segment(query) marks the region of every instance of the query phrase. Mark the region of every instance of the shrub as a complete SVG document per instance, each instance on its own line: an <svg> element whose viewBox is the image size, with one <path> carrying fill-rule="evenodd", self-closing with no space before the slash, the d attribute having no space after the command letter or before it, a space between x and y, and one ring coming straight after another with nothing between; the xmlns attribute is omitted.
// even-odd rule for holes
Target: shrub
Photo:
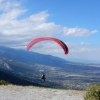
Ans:
<svg viewBox="0 0 100 100"><path fill-rule="evenodd" d="M89 85L85 96L84 99L87 100L100 100L100 84L95 83L90 85Z"/></svg>
<svg viewBox="0 0 100 100"><path fill-rule="evenodd" d="M4 81L5 80L0 80L0 85L8 85L8 82Z"/></svg>

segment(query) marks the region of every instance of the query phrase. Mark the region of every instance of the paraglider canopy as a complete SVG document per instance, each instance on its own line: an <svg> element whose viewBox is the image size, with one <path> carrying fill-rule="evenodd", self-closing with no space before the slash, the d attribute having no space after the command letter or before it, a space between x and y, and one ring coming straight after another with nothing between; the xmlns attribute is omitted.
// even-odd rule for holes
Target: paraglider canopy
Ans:
<svg viewBox="0 0 100 100"><path fill-rule="evenodd" d="M64 51L65 54L68 54L68 48L66 44L62 41L56 38L48 37L39 37L41 38L36 38L29 42L29 44L28 44L26 49L29 50L30 50L31 47L35 44L42 41L47 40L51 40L55 42L61 46Z"/></svg>

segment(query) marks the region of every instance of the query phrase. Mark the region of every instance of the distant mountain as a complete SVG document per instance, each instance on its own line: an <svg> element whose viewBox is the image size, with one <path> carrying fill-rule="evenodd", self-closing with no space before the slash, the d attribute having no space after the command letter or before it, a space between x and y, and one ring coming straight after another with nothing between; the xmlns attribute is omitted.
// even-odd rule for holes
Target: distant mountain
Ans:
<svg viewBox="0 0 100 100"><path fill-rule="evenodd" d="M15 83L16 78L20 79L21 80L31 82L41 86L57 88L72 89L86 89L87 85L94 82L100 82L100 64L81 63L77 63L68 61L61 58L49 55L46 55L33 52L24 50L19 50L11 48L0 46L0 74L5 73L4 77L10 75L10 77L12 76L15 78L12 78ZM46 75L46 82L43 82L43 80L41 80L41 77L44 72ZM2 76L1 79L5 78L1 75ZM9 77L8 79L10 80ZM12 82L11 80L10 82ZM19 80L18 82L20 82Z"/></svg>
<svg viewBox="0 0 100 100"><path fill-rule="evenodd" d="M12 60L13 60L25 63L29 64L33 64L31 65L36 64L41 64L51 66L63 66L61 65L67 63L67 60L61 59L61 58L49 55L47 55L31 52L32 51L18 50L14 49L1 46L0 47L0 57L5 58Z"/></svg>
<svg viewBox="0 0 100 100"><path fill-rule="evenodd" d="M83 59L71 58L67 58L69 59L65 59L73 62L84 63L88 63L97 64L95 63L100 64L100 60L95 60Z"/></svg>

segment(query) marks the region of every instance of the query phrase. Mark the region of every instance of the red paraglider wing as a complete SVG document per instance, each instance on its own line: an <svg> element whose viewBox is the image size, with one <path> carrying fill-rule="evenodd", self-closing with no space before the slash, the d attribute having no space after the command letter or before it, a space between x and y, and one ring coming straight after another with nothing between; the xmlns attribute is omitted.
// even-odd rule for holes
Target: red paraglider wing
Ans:
<svg viewBox="0 0 100 100"><path fill-rule="evenodd" d="M38 38L34 39L30 42L29 43L27 46L27 50L28 50L35 44L44 40L51 40L59 44L63 49L66 55L67 53L68 55L68 48L66 44L60 40L56 38L46 37L40 37L42 38Z"/></svg>

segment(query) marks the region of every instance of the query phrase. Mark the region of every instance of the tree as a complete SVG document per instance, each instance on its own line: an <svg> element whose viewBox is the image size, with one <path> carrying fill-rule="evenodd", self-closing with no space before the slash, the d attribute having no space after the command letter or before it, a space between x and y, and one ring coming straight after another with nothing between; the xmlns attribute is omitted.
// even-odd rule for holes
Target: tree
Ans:
<svg viewBox="0 0 100 100"><path fill-rule="evenodd" d="M9 83L3 80L0 80L0 85L8 85Z"/></svg>
<svg viewBox="0 0 100 100"><path fill-rule="evenodd" d="M95 83L90 85L89 85L85 96L84 99L87 100L100 100L100 84Z"/></svg>

